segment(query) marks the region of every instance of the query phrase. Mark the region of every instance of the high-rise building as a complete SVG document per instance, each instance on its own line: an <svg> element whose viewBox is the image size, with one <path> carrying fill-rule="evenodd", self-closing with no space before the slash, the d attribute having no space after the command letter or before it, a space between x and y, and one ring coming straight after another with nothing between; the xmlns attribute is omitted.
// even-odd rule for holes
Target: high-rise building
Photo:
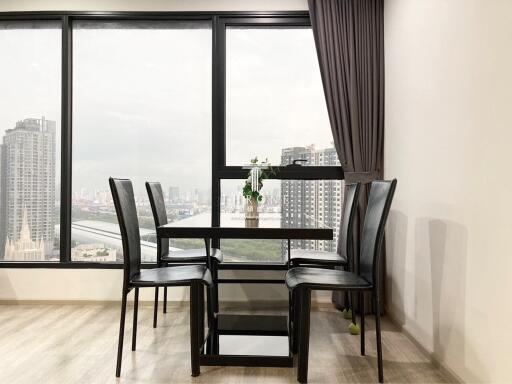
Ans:
<svg viewBox="0 0 512 384"><path fill-rule="evenodd" d="M180 190L178 186L170 186L169 189L168 202L170 203L174 203L179 201L180 199Z"/></svg>
<svg viewBox="0 0 512 384"><path fill-rule="evenodd" d="M3 139L1 154L0 199L1 204L0 213L0 252L3 253L7 242L14 245L21 237L24 214L26 212L27 225L30 230L30 236L32 241L44 244L46 255L51 255L55 234L55 210L56 192L55 188L56 168L56 123L44 118L40 119L30 118L17 122L14 128L6 130Z"/></svg>
<svg viewBox="0 0 512 384"><path fill-rule="evenodd" d="M343 193L342 182L338 180L281 180L281 222L282 226L315 227L324 227L333 228L334 241L304 240L294 240L291 244L293 248L310 249L326 251L335 251L338 238L338 229L340 224L342 209ZM287 165L298 159L306 160L302 166L336 166L340 164L335 148L317 149L312 146L306 147L294 147L282 149L281 165Z"/></svg>

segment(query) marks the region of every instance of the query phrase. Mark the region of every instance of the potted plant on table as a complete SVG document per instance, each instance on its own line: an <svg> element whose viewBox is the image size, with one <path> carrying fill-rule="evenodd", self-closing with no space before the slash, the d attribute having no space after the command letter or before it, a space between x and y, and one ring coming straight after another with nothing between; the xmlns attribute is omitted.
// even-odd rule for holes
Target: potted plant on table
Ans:
<svg viewBox="0 0 512 384"><path fill-rule="evenodd" d="M263 180L269 177L274 172L271 166L267 161L259 163L257 156L253 159L251 159L250 164L244 167L244 169L249 169L249 173L242 190L242 194L246 200L245 211L245 222L247 227L258 227L259 221L258 203L263 200L263 196L260 192L263 186Z"/></svg>

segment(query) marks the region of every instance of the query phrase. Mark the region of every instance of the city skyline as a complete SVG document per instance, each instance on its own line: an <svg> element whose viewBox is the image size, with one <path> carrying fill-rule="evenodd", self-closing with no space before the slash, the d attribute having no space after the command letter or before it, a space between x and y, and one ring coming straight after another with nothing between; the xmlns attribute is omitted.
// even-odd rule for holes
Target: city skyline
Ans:
<svg viewBox="0 0 512 384"><path fill-rule="evenodd" d="M47 220L29 219L29 210L24 206L11 213L4 214L6 224L10 221L19 223L4 240L1 252L6 251L9 258L38 260L50 259L53 242L59 235L54 231L59 219L54 217L58 193L54 187L58 182L55 178L55 121L44 118L39 119L27 118L16 123L14 128L6 130L0 150L2 175L0 179L2 187L0 196L7 196L9 182L6 182L9 169L23 169L30 177L43 176L32 184L36 192L42 188L48 192L44 199L39 199L38 203L47 209L46 214ZM305 225L316 225L320 222L324 225L334 228L339 225L340 207L334 203L340 198L340 188L331 181L285 180L267 179L263 190L264 200L259 206L262 213L278 214L282 224ZM185 189L178 185L171 185L164 188L171 222L200 216L211 211L210 189ZM96 188L93 192L83 188L78 191L73 190L73 234L84 225L96 225L94 221L87 222L89 215L106 215L107 221L115 223L115 212L109 189ZM122 255L120 243L115 245L102 242L102 238L91 237L90 241L87 236L80 241L73 240L72 255L76 261L106 261L119 260ZM285 165L298 158L308 161L303 165L339 165L334 148L317 149L313 146L281 148L281 165ZM233 213L242 214L245 206L242 190L244 180L225 180L221 195L221 209L223 215ZM30 145L24 145L24 157L19 155L17 159L23 161L23 166L8 166L8 154L21 142L26 144L27 138ZM334 242L294 242L293 246L308 249L332 250L336 241L337 233ZM146 194L136 198L140 216L147 217L151 214ZM141 229L153 230L152 218L141 222ZM30 213L36 213L33 217L45 217L37 213L41 209L32 204ZM294 207L295 223L290 222L290 206ZM28 194L18 201L32 201ZM45 235L40 235L43 227L51 230ZM149 254L145 260L150 262L152 250L148 249ZM46 161L41 165L37 162L38 157ZM294 197L292 191L300 191L299 195ZM77 216L77 212L84 212L85 216L81 214ZM2 211L7 206L2 203Z"/></svg>
<svg viewBox="0 0 512 384"><path fill-rule="evenodd" d="M199 202L193 197L196 195L211 197L211 188L198 188L193 186L188 188L184 188L176 183L172 184L162 183L163 187L163 192L166 202ZM72 198L74 201L85 200L93 201L98 200L103 203L107 197L111 201L109 185L103 187L97 186L92 189L78 186L72 190ZM310 144L304 146L284 148L280 151L299 149L299 153L306 151L312 151L318 153L329 153L332 159L321 162L317 161L313 163L309 162L303 163L302 166L315 165L340 165L334 146L318 148L314 145ZM227 183L228 180L223 180L221 188L221 198L226 196L230 198L234 195L241 195L241 190L246 180L242 179L236 180L232 183ZM148 202L147 197L147 191L139 187L135 194L136 201L143 201ZM270 179L265 181L264 195L274 195L272 191L276 189L275 184L268 187L268 183L271 183L277 179ZM301 154L296 157L288 157L276 165L284 166L291 164L294 159L305 159ZM98 196L104 196L99 199ZM174 197L170 198L171 194Z"/></svg>

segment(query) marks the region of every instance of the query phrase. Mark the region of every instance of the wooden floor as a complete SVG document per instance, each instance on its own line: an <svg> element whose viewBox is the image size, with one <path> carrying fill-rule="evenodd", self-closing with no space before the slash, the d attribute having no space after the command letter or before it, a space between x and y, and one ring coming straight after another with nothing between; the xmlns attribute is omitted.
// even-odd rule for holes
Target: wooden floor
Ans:
<svg viewBox="0 0 512 384"><path fill-rule="evenodd" d="M201 376L194 378L190 377L190 359L188 335L188 306L173 308L170 313L161 316L158 329L152 329L152 306L141 306L139 310L138 346L136 352L131 352L131 307L127 314L127 319L123 365L121 379L115 379L115 363L117 343L119 311L119 305L0 305L0 383L67 383L290 383L296 383L296 372L294 368L201 367ZM348 334L347 329L348 321L343 319L338 311L328 308L314 310L311 319L310 370L309 383L377 383L373 318L367 320L367 356L363 357L359 355L359 337ZM452 382L448 376L433 366L414 344L384 319L383 330L383 345L385 381L389 383L445 383Z"/></svg>

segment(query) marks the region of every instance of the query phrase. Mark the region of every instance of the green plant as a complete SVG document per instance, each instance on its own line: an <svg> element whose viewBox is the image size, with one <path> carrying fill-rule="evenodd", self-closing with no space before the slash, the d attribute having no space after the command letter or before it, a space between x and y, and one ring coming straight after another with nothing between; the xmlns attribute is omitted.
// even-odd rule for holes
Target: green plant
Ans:
<svg viewBox="0 0 512 384"><path fill-rule="evenodd" d="M258 178L258 186L257 191L253 191L251 179L251 169L248 173L248 177L243 187L242 191L243 197L249 200L254 200L260 202L263 200L263 196L260 192L263 186L263 180L268 178L272 175L276 175L274 170L266 160L259 165L267 167L268 168L262 169L260 167ZM251 164L258 166L258 158L256 157L250 160Z"/></svg>

